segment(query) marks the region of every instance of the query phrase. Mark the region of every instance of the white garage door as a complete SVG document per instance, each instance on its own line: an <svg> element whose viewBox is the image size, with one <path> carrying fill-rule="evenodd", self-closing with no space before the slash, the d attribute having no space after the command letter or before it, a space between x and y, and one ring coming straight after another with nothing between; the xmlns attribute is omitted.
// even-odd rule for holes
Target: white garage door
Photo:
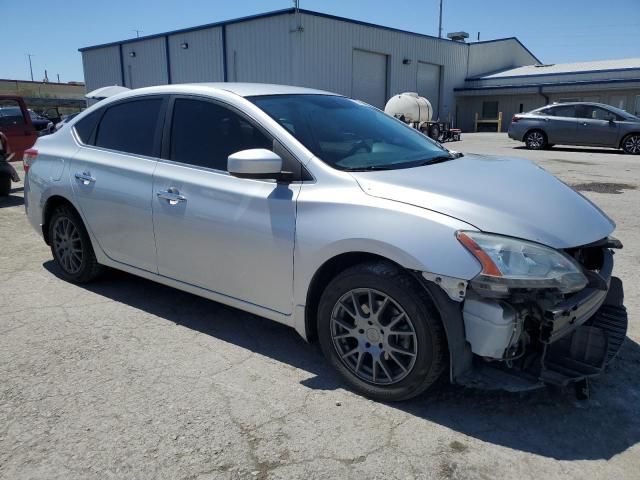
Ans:
<svg viewBox="0 0 640 480"><path fill-rule="evenodd" d="M434 114L433 113L434 119L437 119L439 112L440 79L441 73L441 67L442 66L423 62L418 62L417 75L417 93L422 96L428 99L432 105Z"/></svg>
<svg viewBox="0 0 640 480"><path fill-rule="evenodd" d="M379 108L383 109L386 103L387 97L387 55L353 49L352 84L352 97L361 100Z"/></svg>

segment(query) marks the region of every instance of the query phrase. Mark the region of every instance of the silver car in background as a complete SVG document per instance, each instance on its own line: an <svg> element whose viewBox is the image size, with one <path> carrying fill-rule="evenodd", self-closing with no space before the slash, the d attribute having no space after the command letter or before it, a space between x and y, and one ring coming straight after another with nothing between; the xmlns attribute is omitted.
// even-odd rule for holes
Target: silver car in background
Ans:
<svg viewBox="0 0 640 480"><path fill-rule="evenodd" d="M527 148L537 150L549 148L556 144L569 145L606 147L620 149L629 154L640 154L640 118L620 109L604 104L582 102L580 103L565 103L550 105L529 112L514 115L508 131L509 137L515 140L524 142Z"/></svg>
<svg viewBox="0 0 640 480"><path fill-rule="evenodd" d="M597 376L614 357L625 337L627 319L620 280L612 276L613 251L622 244L611 236L615 224L592 203L530 161L453 154L434 141L373 107L335 94L288 86L222 83L149 87L118 94L89 108L56 134L39 140L26 159L25 203L29 221L49 246L62 277L78 284L95 279L106 265L289 325L309 341L318 340L325 355L352 389L375 399L392 401L414 397L432 385L445 371L453 383L478 387L524 390L549 384L564 385Z"/></svg>

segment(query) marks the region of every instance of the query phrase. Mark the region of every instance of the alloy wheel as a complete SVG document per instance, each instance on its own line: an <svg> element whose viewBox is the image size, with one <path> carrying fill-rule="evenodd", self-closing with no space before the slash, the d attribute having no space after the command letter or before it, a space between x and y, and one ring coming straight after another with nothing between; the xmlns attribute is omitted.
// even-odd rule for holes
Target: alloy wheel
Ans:
<svg viewBox="0 0 640 480"><path fill-rule="evenodd" d="M530 148L534 148L536 149L541 148L544 144L544 136L539 132L532 132L528 134L527 139L527 144Z"/></svg>
<svg viewBox="0 0 640 480"><path fill-rule="evenodd" d="M343 364L356 376L375 385L389 385L399 382L410 373L415 363L418 351L417 337L412 321L403 308L389 296L377 290L367 288L351 289L339 299L332 311L330 327L333 344Z"/></svg>
<svg viewBox="0 0 640 480"><path fill-rule="evenodd" d="M83 256L82 240L79 229L76 226L68 217L59 217L56 221L53 227L53 248L60 266L69 274L75 274L79 272L82 266Z"/></svg>
<svg viewBox="0 0 640 480"><path fill-rule="evenodd" d="M628 153L635 154L640 154L640 135L631 135L625 139L623 146L624 151Z"/></svg>

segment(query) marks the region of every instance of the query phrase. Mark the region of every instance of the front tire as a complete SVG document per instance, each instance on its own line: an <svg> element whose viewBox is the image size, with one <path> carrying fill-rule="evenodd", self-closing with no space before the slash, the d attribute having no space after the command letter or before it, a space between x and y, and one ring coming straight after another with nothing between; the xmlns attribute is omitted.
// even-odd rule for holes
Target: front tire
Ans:
<svg viewBox="0 0 640 480"><path fill-rule="evenodd" d="M629 134L622 142L622 150L627 154L637 155L640 154L640 134Z"/></svg>
<svg viewBox="0 0 640 480"><path fill-rule="evenodd" d="M524 141L527 148L531 150L541 150L546 148L547 144L547 140L546 136L543 131L537 130L532 130L525 135Z"/></svg>
<svg viewBox="0 0 640 480"><path fill-rule="evenodd" d="M354 266L337 275L327 286L321 298L318 311L318 337L324 355L352 389L372 399L383 401L400 401L417 396L434 383L445 369L446 361L446 352L444 331L437 311L431 300L414 278L400 268L388 262L369 262Z"/></svg>
<svg viewBox="0 0 640 480"><path fill-rule="evenodd" d="M71 282L80 284L89 282L97 277L102 272L102 266L98 264L89 236L80 217L76 211L69 206L63 205L57 208L50 219L48 233L51 250L55 261L62 273L62 277Z"/></svg>

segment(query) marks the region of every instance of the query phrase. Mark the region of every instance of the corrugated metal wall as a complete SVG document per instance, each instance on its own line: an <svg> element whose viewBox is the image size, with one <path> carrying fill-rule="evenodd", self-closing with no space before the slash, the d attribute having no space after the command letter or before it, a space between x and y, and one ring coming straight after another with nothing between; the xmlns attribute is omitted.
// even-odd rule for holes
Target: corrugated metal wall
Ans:
<svg viewBox="0 0 640 480"><path fill-rule="evenodd" d="M458 98L459 126L465 131L471 132L474 131L474 121L476 112L482 116L483 102L488 101L498 101L498 111L503 113L502 131L506 132L511 121L512 116L520 111L520 104L523 104L522 111L526 112L545 105L546 101L542 96L532 93L524 93L516 95L496 95L468 96Z"/></svg>
<svg viewBox="0 0 640 480"><path fill-rule="evenodd" d="M122 45L122 49L124 68L125 86L131 88L138 88L148 86L166 84L168 83L168 76L165 37L159 37L150 39L142 40ZM131 56L133 52L136 56Z"/></svg>
<svg viewBox="0 0 640 480"><path fill-rule="evenodd" d="M455 114L455 100L452 88L463 84L466 72L467 45L439 39L425 37L311 15L301 14L304 32L292 34L294 42L292 48L297 59L296 84L328 90L350 96L352 95L352 67L353 49L360 49L387 55L389 60L388 69L388 84L387 98L397 93L417 90L417 65L418 61L442 65L442 86L440 118L444 119ZM403 64L404 58L412 62L407 65Z"/></svg>
<svg viewBox="0 0 640 480"><path fill-rule="evenodd" d="M169 52L171 72L171 83L205 82L218 81L223 81L222 29L222 27L217 27L176 34L169 36ZM182 48L181 44L187 44L188 48Z"/></svg>
<svg viewBox="0 0 640 480"><path fill-rule="evenodd" d="M116 45L82 52L82 56L84 76L87 92L106 86L118 85L122 85L121 65L120 60L119 46Z"/></svg>
<svg viewBox="0 0 640 480"><path fill-rule="evenodd" d="M259 82L297 85L323 89L353 97L353 50L361 50L386 55L387 62L386 98L401 92L418 90L418 62L440 66L441 77L438 98L434 99L439 108L439 119L452 121L456 116L456 99L453 88L463 86L467 76L502 68L534 63L535 59L515 40L511 40L471 45L302 12L298 14L288 13L182 32L121 44L125 86L134 88L159 84L224 80L223 48L223 27L226 31L226 64L228 81ZM87 90L106 85L122 83L118 45L83 51ZM188 43L190 48L182 49L181 43Z"/></svg>
<svg viewBox="0 0 640 480"><path fill-rule="evenodd" d="M297 85L292 67L292 56L290 39L294 34L289 31L294 28L294 15L282 15L227 25L227 57L228 81L273 83L282 84Z"/></svg>
<svg viewBox="0 0 640 480"><path fill-rule="evenodd" d="M533 65L539 62L514 39L506 39L506 40L482 42L469 45L469 53L467 78L471 78L483 74L504 70L518 66Z"/></svg>

